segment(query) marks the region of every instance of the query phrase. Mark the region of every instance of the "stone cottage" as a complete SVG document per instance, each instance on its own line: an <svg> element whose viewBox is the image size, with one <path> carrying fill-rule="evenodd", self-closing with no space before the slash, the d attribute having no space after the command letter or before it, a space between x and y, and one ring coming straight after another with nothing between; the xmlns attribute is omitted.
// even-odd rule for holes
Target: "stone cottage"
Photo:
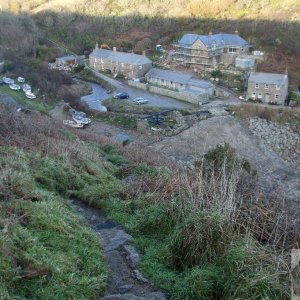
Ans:
<svg viewBox="0 0 300 300"><path fill-rule="evenodd" d="M250 99L260 101L264 103L268 103L277 104L283 105L288 95L288 78L287 74L264 73L258 72L251 72L248 81L248 86L246 99L248 100Z"/></svg>
<svg viewBox="0 0 300 300"><path fill-rule="evenodd" d="M114 76L121 75L128 79L131 79L143 77L152 67L152 61L146 57L145 52L144 55L139 55L132 53L118 52L114 46L113 50L100 49L97 44L95 48L92 52L89 57L89 62L90 66L96 70L102 71L109 70Z"/></svg>
<svg viewBox="0 0 300 300"><path fill-rule="evenodd" d="M216 68L220 65L228 66L234 64L236 56L243 55L249 53L249 43L238 35L237 30L234 34L230 34L224 33L204 35L192 34L185 34L178 42L173 44L175 51L172 56L173 61L177 63L185 66L194 68L195 70L209 68Z"/></svg>
<svg viewBox="0 0 300 300"><path fill-rule="evenodd" d="M73 66L77 64L77 57L74 55L66 55L68 56L57 57L55 63L57 67L62 66Z"/></svg>
<svg viewBox="0 0 300 300"><path fill-rule="evenodd" d="M197 105L209 99L215 92L215 88L213 84L207 81L201 80L198 79L189 74L167 70L153 68L145 75L147 82L149 91L155 93L178 99L192 103Z"/></svg>

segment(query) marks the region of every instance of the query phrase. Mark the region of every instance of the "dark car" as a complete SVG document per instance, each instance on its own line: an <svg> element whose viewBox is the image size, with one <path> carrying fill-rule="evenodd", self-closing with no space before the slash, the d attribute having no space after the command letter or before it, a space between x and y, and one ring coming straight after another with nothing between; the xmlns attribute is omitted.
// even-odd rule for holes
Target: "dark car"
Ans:
<svg viewBox="0 0 300 300"><path fill-rule="evenodd" d="M128 93L124 92L121 92L116 94L112 97L115 99L128 99L130 97Z"/></svg>

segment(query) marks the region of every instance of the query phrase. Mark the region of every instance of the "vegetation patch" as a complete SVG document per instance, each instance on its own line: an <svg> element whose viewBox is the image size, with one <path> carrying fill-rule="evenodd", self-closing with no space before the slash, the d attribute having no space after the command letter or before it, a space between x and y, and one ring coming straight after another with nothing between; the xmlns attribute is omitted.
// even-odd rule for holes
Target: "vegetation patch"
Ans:
<svg viewBox="0 0 300 300"><path fill-rule="evenodd" d="M59 175L62 171L61 168L55 171L60 166L48 157L42 168L43 178L53 176L49 181L44 181L43 185L36 181L32 169L37 167L40 158L34 154L27 153L10 148L8 153L1 147L1 151L5 152L0 161L1 165L0 186L1 186L0 207L1 222L0 227L2 233L0 239L0 277L1 283L0 296L5 299L21 298L26 299L67 299L76 298L79 294L86 299L92 299L105 294L108 274L98 237L88 228L83 219L71 209L66 201L54 192L62 189L58 181L66 179ZM49 173L44 172L49 167ZM55 174L51 175L54 170Z"/></svg>

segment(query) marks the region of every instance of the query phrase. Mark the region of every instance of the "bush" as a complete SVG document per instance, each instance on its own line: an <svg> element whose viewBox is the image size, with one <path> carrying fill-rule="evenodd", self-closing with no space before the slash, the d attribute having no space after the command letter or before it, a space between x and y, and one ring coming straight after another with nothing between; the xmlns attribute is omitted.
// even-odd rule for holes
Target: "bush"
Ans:
<svg viewBox="0 0 300 300"><path fill-rule="evenodd" d="M203 264L214 262L219 256L224 254L229 243L234 237L233 233L229 225L225 222L223 217L218 213L201 211L193 216L187 217L188 219L182 223L178 224L170 238L170 241L168 246L170 255L170 260L175 268L181 270L187 267L192 267Z"/></svg>

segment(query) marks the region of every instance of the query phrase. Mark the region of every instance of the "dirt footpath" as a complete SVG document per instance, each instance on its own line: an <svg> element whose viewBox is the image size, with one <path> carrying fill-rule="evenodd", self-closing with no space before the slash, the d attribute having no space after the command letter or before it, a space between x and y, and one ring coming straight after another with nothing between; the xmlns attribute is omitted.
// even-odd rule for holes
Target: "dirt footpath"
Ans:
<svg viewBox="0 0 300 300"><path fill-rule="evenodd" d="M241 124L238 120L231 116L218 116L202 121L176 136L171 137L167 137L162 141L156 143L150 147L169 157L186 162L195 160L200 158L205 152L221 143L228 142L232 147L236 149L240 156L248 160L259 172L262 186L269 192L279 193L284 196L296 200L300 200L300 174L294 170L281 158L273 151L265 146L254 136L250 132L246 126Z"/></svg>

